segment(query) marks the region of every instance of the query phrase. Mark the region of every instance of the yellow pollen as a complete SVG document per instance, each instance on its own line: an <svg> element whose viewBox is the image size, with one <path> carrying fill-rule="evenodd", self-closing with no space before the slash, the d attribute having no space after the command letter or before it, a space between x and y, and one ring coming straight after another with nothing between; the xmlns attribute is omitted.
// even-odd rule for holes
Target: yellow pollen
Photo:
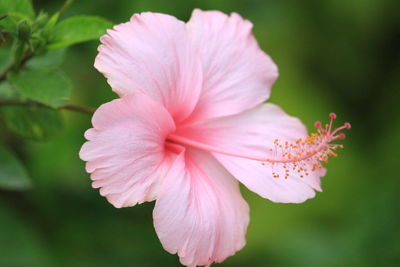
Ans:
<svg viewBox="0 0 400 267"><path fill-rule="evenodd" d="M293 139L293 141L289 140L285 140L281 143L279 139L275 139L273 143L275 149L271 148L267 148L267 151L273 155L271 158L265 159L262 165L266 165L270 163L273 169L272 176L275 178L283 177L287 180L293 172L298 174L297 176L301 178L305 176L309 176L310 172L314 172L324 167L320 163L328 163L328 157L337 157L338 155L336 151L345 147L341 144L331 144L332 141L345 138L344 134L339 134L337 133L344 129L350 129L350 124L346 123L336 129L331 129L333 121L337 116L331 113L330 115L331 121L322 128L319 122L315 124L317 131L304 138Z"/></svg>

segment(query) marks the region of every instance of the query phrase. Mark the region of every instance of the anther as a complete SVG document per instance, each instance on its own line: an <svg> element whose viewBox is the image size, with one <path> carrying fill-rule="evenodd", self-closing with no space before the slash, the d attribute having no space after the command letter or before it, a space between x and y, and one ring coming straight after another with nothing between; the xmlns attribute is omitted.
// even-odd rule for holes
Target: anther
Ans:
<svg viewBox="0 0 400 267"><path fill-rule="evenodd" d="M350 129L351 127L350 123L346 123L339 127L333 130L333 122L337 117L335 113L329 113L330 122L323 127L320 121L315 122L314 126L317 128L317 133L314 133L305 138L299 138L290 142L290 141L274 139L274 141L276 155L272 158L262 160L266 162L279 165L282 164L283 168L279 172L279 166L277 172L272 172L273 178L283 177L287 179L291 172L298 173L298 177L302 178L309 175L309 171L314 171L323 168L322 163L327 163L329 157L337 157L336 150L344 146L340 144L331 144L332 141L346 138L345 134L339 132L345 129ZM278 151L277 147L281 148Z"/></svg>

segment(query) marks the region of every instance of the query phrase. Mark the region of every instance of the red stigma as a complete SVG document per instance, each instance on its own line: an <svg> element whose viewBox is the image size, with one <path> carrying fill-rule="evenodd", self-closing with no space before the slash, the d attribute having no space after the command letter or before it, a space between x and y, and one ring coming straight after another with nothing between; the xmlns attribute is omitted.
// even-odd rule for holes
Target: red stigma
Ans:
<svg viewBox="0 0 400 267"><path fill-rule="evenodd" d="M337 135L337 139L345 139L345 137L346 137L344 133L339 133L341 134Z"/></svg>

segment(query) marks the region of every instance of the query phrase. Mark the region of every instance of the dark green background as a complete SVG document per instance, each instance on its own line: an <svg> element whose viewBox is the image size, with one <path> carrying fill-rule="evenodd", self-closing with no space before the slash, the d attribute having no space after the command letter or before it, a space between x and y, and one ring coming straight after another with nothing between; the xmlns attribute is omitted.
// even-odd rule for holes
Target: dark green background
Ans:
<svg viewBox="0 0 400 267"><path fill-rule="evenodd" d="M303 204L276 204L242 188L243 193L251 208L251 220L247 237L248 243L244 249L224 262L221 266L400 266L400 203L399 199L400 133L399 113L400 87L400 37L399 0L315 0L311 1L279 0L220 1L216 0L179 1L117 0L77 0L63 17L79 14L100 15L117 23L126 22L133 13L147 11L168 13L187 21L193 8L216 9L226 12L237 12L254 23L254 32L261 46L278 64L281 76L273 89L271 101L283 107L287 112L302 119L311 131L314 120L326 120L329 112L336 111L339 123L350 121L353 127L344 143L345 149L338 158L329 162L327 176L322 180L324 192ZM46 143L27 142L10 144L18 150L34 182L34 190L22 193L0 191L0 266L179 266L178 259L163 250L153 229L151 216L153 203L148 203L131 208L115 209L91 187L88 175L84 170L84 164L78 157L78 152L84 141L83 132L90 127L90 116L65 111L65 130ZM74 85L72 103L95 107L117 97L111 91L104 78L92 67L98 42L74 46L69 51L63 68L72 78ZM55 11L63 1L34 1L37 10Z"/></svg>

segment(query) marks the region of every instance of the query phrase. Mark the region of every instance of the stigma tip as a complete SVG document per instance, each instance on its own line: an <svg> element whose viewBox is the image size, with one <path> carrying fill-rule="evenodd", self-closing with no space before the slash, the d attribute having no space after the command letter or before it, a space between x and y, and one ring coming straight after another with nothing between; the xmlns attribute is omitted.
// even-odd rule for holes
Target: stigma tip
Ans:
<svg viewBox="0 0 400 267"><path fill-rule="evenodd" d="M341 133L338 135L337 134L337 138L340 139L345 139L346 135L345 137L345 134Z"/></svg>

